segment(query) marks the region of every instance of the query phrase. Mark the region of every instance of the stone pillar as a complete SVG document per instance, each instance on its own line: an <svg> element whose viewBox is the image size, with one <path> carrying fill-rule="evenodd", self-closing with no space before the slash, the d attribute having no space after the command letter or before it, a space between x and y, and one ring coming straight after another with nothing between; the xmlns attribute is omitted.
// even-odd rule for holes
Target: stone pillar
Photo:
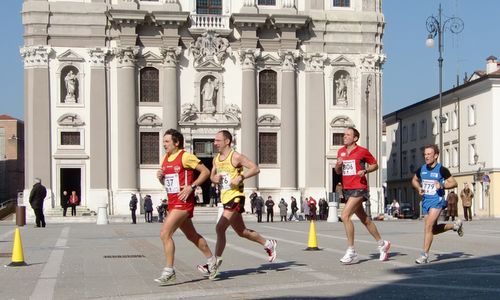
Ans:
<svg viewBox="0 0 500 300"><path fill-rule="evenodd" d="M253 161L257 163L257 103L255 65L255 58L261 53L256 49L249 49L240 51L240 56L242 67L242 111L241 130L241 150L243 154ZM245 180L245 188L257 188L257 177L253 177Z"/></svg>
<svg viewBox="0 0 500 300"><path fill-rule="evenodd" d="M89 121L88 119L89 132L88 136L90 140L89 152L90 156L90 174L89 193L88 198L94 205L98 203L103 204L108 204L108 178L109 174L108 169L108 110L107 106L108 102L107 93L107 79L105 67L106 52L99 48L89 49L90 79L90 86Z"/></svg>
<svg viewBox="0 0 500 300"><path fill-rule="evenodd" d="M171 128L178 129L178 114L179 110L178 91L178 78L177 69L178 57L181 52L181 47L170 47L161 49L164 59L162 71L163 75L163 79L161 83L162 89L162 98L161 100L163 105L162 126L163 132Z"/></svg>
<svg viewBox="0 0 500 300"><path fill-rule="evenodd" d="M41 178L43 184L48 190L52 188L51 175L52 166L51 165L51 142L52 138L50 124L51 117L50 110L50 86L48 64L48 56L52 48L45 46L34 46L32 47L25 47L20 50L21 54L24 59L24 69L25 121L24 125L25 135L25 189L31 189L35 177ZM50 193L46 196L49 197Z"/></svg>
<svg viewBox="0 0 500 300"><path fill-rule="evenodd" d="M326 121L325 120L325 105L323 63L325 58L320 55L310 55L304 58L306 66L305 80L306 86L306 101L305 122L306 126L305 135L305 171L305 187L312 189L324 189L328 186L325 179L326 173L325 166L326 156L326 146L325 142L328 138L325 132Z"/></svg>
<svg viewBox="0 0 500 300"><path fill-rule="evenodd" d="M280 56L282 60L281 77L281 126L280 130L281 134L280 157L281 189L297 189L297 172L298 168L297 149L297 106L296 83L295 62L298 52L294 50L279 51Z"/></svg>
<svg viewBox="0 0 500 300"><path fill-rule="evenodd" d="M115 57L117 60L117 80L118 86L116 91L118 104L116 108L117 118L116 122L117 130L117 147L119 147L117 161L118 171L116 178L119 190L137 190L137 174L138 170L137 159L137 148L136 107L136 77L135 56L138 52L138 49L134 47L125 47L115 49Z"/></svg>

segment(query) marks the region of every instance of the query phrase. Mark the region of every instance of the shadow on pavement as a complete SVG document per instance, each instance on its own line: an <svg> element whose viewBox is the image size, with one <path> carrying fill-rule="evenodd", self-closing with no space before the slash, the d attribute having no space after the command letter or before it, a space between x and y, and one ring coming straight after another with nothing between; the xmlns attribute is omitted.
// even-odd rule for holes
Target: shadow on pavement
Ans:
<svg viewBox="0 0 500 300"><path fill-rule="evenodd" d="M294 261L287 261L289 262L273 263L269 263L263 264L257 268L251 268L235 270L221 271L218 280L225 280L240 276L251 274L265 274L269 271L278 271L278 272L287 270L291 267L295 267L306 266L306 264L300 264Z"/></svg>

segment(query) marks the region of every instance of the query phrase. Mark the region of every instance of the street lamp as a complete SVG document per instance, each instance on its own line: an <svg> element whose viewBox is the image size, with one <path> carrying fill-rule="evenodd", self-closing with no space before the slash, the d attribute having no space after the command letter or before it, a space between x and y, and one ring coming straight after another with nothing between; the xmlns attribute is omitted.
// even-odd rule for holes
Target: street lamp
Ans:
<svg viewBox="0 0 500 300"><path fill-rule="evenodd" d="M366 146L368 149L369 145L369 101L370 89L372 82L372 77L370 73L367 77L365 94L366 98L366 134L365 132L366 140ZM371 218L371 206L370 199L368 199L365 203L365 210L367 215L370 220Z"/></svg>
<svg viewBox="0 0 500 300"><path fill-rule="evenodd" d="M426 22L426 26L429 33L428 37L426 41L426 46L430 48L434 46L434 39L437 35L438 39L438 46L439 56L438 60L439 66L439 147L440 151L443 151L443 143L442 128L443 124L448 120L442 113L442 77L443 58L442 56L444 39L443 38L444 32L448 29L452 33L458 34L463 30L464 26L463 20L457 17L450 17L443 20L442 17L442 11L440 3L437 17L433 16L428 17ZM441 162L441 155L439 159Z"/></svg>

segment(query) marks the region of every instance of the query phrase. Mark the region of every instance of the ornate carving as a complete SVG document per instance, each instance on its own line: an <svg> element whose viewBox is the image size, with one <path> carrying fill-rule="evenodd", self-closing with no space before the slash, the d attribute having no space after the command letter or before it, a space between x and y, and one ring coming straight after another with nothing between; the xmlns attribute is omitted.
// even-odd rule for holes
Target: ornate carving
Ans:
<svg viewBox="0 0 500 300"><path fill-rule="evenodd" d="M190 51L194 58L194 63L195 67L207 61L211 61L221 66L223 65L226 59L231 52L230 46L228 40L225 38L219 37L219 35L213 31L209 31L204 33L193 42L191 42Z"/></svg>
<svg viewBox="0 0 500 300"><path fill-rule="evenodd" d="M154 127L158 126L162 126L162 121L156 114L152 113L148 113L144 114L138 118L137 122L139 126L150 126Z"/></svg>
<svg viewBox="0 0 500 300"><path fill-rule="evenodd" d="M181 108L181 114L180 121L183 122L187 122L195 120L199 117L198 116L199 111L195 104L191 103L186 103L188 104L183 104Z"/></svg>
<svg viewBox="0 0 500 300"><path fill-rule="evenodd" d="M161 49L161 53L164 59L163 63L164 63L165 66L170 67L176 67L178 62L178 58L182 51L181 47L179 46L177 47L173 47L163 48Z"/></svg>
<svg viewBox="0 0 500 300"><path fill-rule="evenodd" d="M326 55L318 54L320 53L317 53L313 54L305 55L304 60L306 68L306 71L313 72L322 72L324 68L324 64L327 59Z"/></svg>
<svg viewBox="0 0 500 300"><path fill-rule="evenodd" d="M282 61L282 70L285 71L295 71L295 67L296 65L295 60L300 57L300 53L299 50L280 50L278 53Z"/></svg>
<svg viewBox="0 0 500 300"><path fill-rule="evenodd" d="M278 117L272 114L267 114L260 116L257 120L257 125L260 126L280 126L281 124L281 122Z"/></svg>
<svg viewBox="0 0 500 300"><path fill-rule="evenodd" d="M24 47L20 49L20 53L24 60L25 67L48 67L48 57L52 50L52 47L40 46L33 46L31 47Z"/></svg>
<svg viewBox="0 0 500 300"><path fill-rule="evenodd" d="M57 121L58 125L61 126L74 126L72 127L82 126L85 124L82 120L78 114L66 113L68 114L63 114Z"/></svg>
<svg viewBox="0 0 500 300"><path fill-rule="evenodd" d="M229 118L239 122L240 120L239 116L241 113L241 111L239 107L235 104L231 104L225 107L224 115Z"/></svg>
<svg viewBox="0 0 500 300"><path fill-rule="evenodd" d="M140 49L137 45L133 47L130 46L128 47L113 48L113 53L118 60L118 63L122 65L123 66L132 66L134 65L136 61L136 57L138 54Z"/></svg>
<svg viewBox="0 0 500 300"><path fill-rule="evenodd" d="M351 119L347 116L339 116L335 118L330 122L330 127L335 128L341 128L354 127L354 124Z"/></svg>
<svg viewBox="0 0 500 300"><path fill-rule="evenodd" d="M372 71L378 68L385 62L386 56L383 54L369 54L361 58L361 69L367 71Z"/></svg>
<svg viewBox="0 0 500 300"><path fill-rule="evenodd" d="M253 69L255 68L255 64L256 58L257 58L261 55L260 49L246 49L244 50L240 50L239 53L240 59L242 66L243 69Z"/></svg>
<svg viewBox="0 0 500 300"><path fill-rule="evenodd" d="M91 65L92 66L103 66L107 55L109 54L109 50L108 49L96 48L89 48L88 51L89 57L88 61Z"/></svg>
<svg viewBox="0 0 500 300"><path fill-rule="evenodd" d="M216 109L217 102L217 96L219 88L219 83L218 79L213 76L206 76L206 81L204 81L201 91L202 105L202 111L206 113L215 113Z"/></svg>

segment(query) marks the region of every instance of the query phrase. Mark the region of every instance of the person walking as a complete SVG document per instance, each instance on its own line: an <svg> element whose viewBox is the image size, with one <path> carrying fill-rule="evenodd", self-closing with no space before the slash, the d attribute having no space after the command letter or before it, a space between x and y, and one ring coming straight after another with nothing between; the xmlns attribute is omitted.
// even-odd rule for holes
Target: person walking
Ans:
<svg viewBox="0 0 500 300"><path fill-rule="evenodd" d="M264 205L264 201L260 195L257 195L255 199L255 212L257 216L257 222L260 223L262 222L262 216Z"/></svg>
<svg viewBox="0 0 500 300"><path fill-rule="evenodd" d="M309 219L312 220L316 221L317 219L317 202L313 197L309 197L307 204L309 208Z"/></svg>
<svg viewBox="0 0 500 300"><path fill-rule="evenodd" d="M268 196L268 198L265 203L267 214L267 221L268 223L270 218L272 223L273 222L274 210L275 203L274 202L272 198L272 196Z"/></svg>
<svg viewBox="0 0 500 300"><path fill-rule="evenodd" d="M44 200L47 194L46 188L42 184L40 178L34 178L34 184L30 193L29 202L33 210L35 215L35 219L36 227L46 227L45 217L43 211Z"/></svg>
<svg viewBox="0 0 500 300"><path fill-rule="evenodd" d="M69 201L71 209L71 214L72 216L76 216L76 206L79 205L80 200L79 199L78 194L77 196L76 191L72 191L70 197L69 196Z"/></svg>
<svg viewBox="0 0 500 300"><path fill-rule="evenodd" d="M304 215L306 220L309 221L310 219L310 207L308 203L309 202L309 198L306 197L304 201L302 203Z"/></svg>
<svg viewBox="0 0 500 300"><path fill-rule="evenodd" d="M215 272L210 273L211 280L218 276L218 270L222 262L222 257L226 244L226 230L230 225L238 235L263 246L268 255L268 261L273 262L276 258L276 240L266 240L260 234L253 230L247 229L241 215L244 211L245 198L244 193L244 180L257 175L260 171L259 167L252 161L244 155L235 151L231 148L232 136L230 132L226 130L221 130L215 136L214 145L218 152L217 156L213 159L213 166L210 177L213 182L220 185L221 195L221 199L224 209L223 213L216 226L217 239L215 253L217 260L215 267Z"/></svg>
<svg viewBox="0 0 500 300"><path fill-rule="evenodd" d="M453 223L443 224L438 224L438 219L442 211L446 206L446 202L444 198L444 189L454 189L458 184L447 168L438 163L439 149L436 145L428 145L424 147L424 156L425 164L417 169L412 179L412 185L417 192L422 196L422 212L424 215L424 241L422 253L414 262L418 264L425 264L429 262L429 251L433 240L433 236L450 230L456 231L460 237L463 236L463 228L461 220L459 219Z"/></svg>
<svg viewBox="0 0 500 300"><path fill-rule="evenodd" d="M447 221L451 219L451 221L455 221L455 218L458 217L458 211L457 207L458 201L458 196L454 191L450 191L447 197L447 213L445 221L446 220Z"/></svg>
<svg viewBox="0 0 500 300"><path fill-rule="evenodd" d="M63 208L63 217L66 217L68 205L69 205L69 196L67 191L65 189L62 194L60 203L62 208Z"/></svg>
<svg viewBox="0 0 500 300"><path fill-rule="evenodd" d="M129 203L129 207L131 211L132 224L136 224L136 213L138 201L137 196L133 193L132 193L130 202Z"/></svg>
<svg viewBox="0 0 500 300"><path fill-rule="evenodd" d="M145 222L148 223L152 223L153 215L153 205L152 200L150 195L146 195L144 198L144 203L143 203L145 214Z"/></svg>
<svg viewBox="0 0 500 300"><path fill-rule="evenodd" d="M280 210L280 214L281 220L280 220L281 222L284 221L286 222L287 220L287 215L288 205L282 197L278 205L278 206Z"/></svg>
<svg viewBox="0 0 500 300"><path fill-rule="evenodd" d="M369 199L368 185L366 175L377 170L378 166L377 161L367 149L357 145L360 136L358 130L352 127L349 127L345 130L343 138L344 146L338 150L335 170L338 175L342 174L343 189L343 194L346 200L346 203L341 215L342 220L346 234L348 247L345 254L340 260L341 263L350 264L354 262L357 258L357 254L354 247L354 225L351 218L354 213L363 224L378 244L379 260L385 262L388 258L388 252L390 248L390 242L382 239L375 224L367 215L363 207L363 202Z"/></svg>
<svg viewBox="0 0 500 300"><path fill-rule="evenodd" d="M461 191L460 196L462 203L464 213L464 217L465 221L472 221L472 215L471 208L474 195L472 191L469 187L468 183L464 183L464 189Z"/></svg>
<svg viewBox="0 0 500 300"><path fill-rule="evenodd" d="M297 211L299 210L297 205L297 201L295 197L293 196L291 196L291 213L289 219L290 222L294 216L295 218L296 219L294 220L299 221L299 219L297 215Z"/></svg>
<svg viewBox="0 0 500 300"><path fill-rule="evenodd" d="M195 202L194 197L194 192L197 186L200 185L208 179L210 172L201 162L196 156L183 150L184 146L184 138L181 132L174 129L170 129L165 132L163 139L163 145L166 151L161 167L157 172L157 178L165 187L168 197L168 214L161 227L160 235L164 248L164 252L166 260L164 268L159 278L154 280L161 285L168 285L175 281L176 277L174 266L175 245L172 237L177 229L181 230L189 241L191 241L203 254L207 260L207 264L197 267L212 272L215 268L216 259L213 255L205 239L196 230L193 224L192 220ZM199 172L198 178L194 179L194 170Z"/></svg>

